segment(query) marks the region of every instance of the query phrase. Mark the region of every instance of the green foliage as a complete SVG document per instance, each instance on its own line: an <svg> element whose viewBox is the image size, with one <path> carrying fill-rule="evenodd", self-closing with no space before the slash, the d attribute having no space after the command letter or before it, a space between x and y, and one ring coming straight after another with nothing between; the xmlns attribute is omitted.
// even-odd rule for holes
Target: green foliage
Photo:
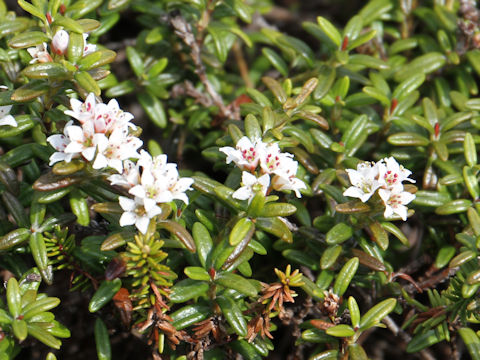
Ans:
<svg viewBox="0 0 480 360"><path fill-rule="evenodd" d="M50 310L63 311L63 299L45 295L61 278L70 277L69 289L88 299L86 309L73 309L91 317L98 359L112 359L111 330L137 333L158 357L221 359L239 354L248 359L275 357L282 346L275 334L289 332L296 357L315 359L366 359L375 345L377 333L407 353L438 350L434 345L442 342L480 359L479 334L474 331L480 320L480 226L478 145L480 141L480 103L477 81L480 75L479 10L473 1L415 1L371 0L343 23L325 13L299 25L295 36L281 30L268 15L274 3L269 1L71 0L18 0L22 17L0 4L0 97L0 266L9 280L0 294L0 359L13 359L36 340L56 350L71 333ZM134 116L121 110L115 99L133 109L144 131L131 123L122 130L132 143L141 135L154 158L148 163L148 153L121 155L131 143L115 143L110 121L128 121ZM110 42L122 22L136 23L127 41ZM411 184L388 184L393 162L401 164L393 173ZM375 188L360 172L380 168ZM85 131L86 115L95 114L95 130ZM164 150L177 160L183 177L177 176L177 166L162 157ZM45 294L38 292L42 280Z"/></svg>

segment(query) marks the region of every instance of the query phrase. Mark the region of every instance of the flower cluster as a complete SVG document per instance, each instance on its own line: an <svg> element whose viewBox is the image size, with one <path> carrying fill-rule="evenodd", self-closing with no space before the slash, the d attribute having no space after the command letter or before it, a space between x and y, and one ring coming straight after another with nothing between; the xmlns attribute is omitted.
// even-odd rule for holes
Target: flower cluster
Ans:
<svg viewBox="0 0 480 360"><path fill-rule="evenodd" d="M131 122L133 115L120 109L116 100L112 99L108 104L97 102L93 93L90 93L84 103L75 99L71 99L71 109L64 113L79 121L80 125L75 125L73 120L69 121L65 126L62 134L51 135L47 140L57 151L50 156L50 166L60 161L70 162L73 158L80 158L92 163L92 167L97 170L104 169L113 170L117 173L107 177L111 184L125 188L135 198L119 197L120 205L124 211L120 221L120 226L135 225L142 233L146 233L150 219L161 213L161 209L157 204L170 202L176 199L188 204L188 198L185 193L193 182L191 178L180 178L175 164L167 163L167 155L161 155L154 157L144 150L138 151L142 144L141 140L130 133L130 129L137 129ZM139 159L135 164L131 159Z"/></svg>
<svg viewBox="0 0 480 360"><path fill-rule="evenodd" d="M180 179L176 164L167 163L167 155L159 155L153 158L147 151L141 150L139 159L136 164L129 160L125 161L122 174L117 174L111 175L108 179L112 185L117 185L127 189L129 193L133 195L134 199L123 197L119 198L120 205L124 211L120 219L120 226L135 225L142 233L146 233L151 218L160 214L162 210L158 205L160 203L168 203L176 199L188 204L188 198L185 192L190 189L194 179L184 177Z"/></svg>
<svg viewBox="0 0 480 360"><path fill-rule="evenodd" d="M381 160L376 163L361 163L357 166L357 170L351 169L346 170L352 185L342 194L351 197L359 198L362 202L366 202L377 191L385 207L384 217L389 217L396 213L405 221L407 217L407 208L405 205L411 202L416 196L404 190L403 181L416 182L408 177L412 172L399 165L393 157L389 157Z"/></svg>
<svg viewBox="0 0 480 360"><path fill-rule="evenodd" d="M64 55L67 51L70 37L67 31L63 30L58 30L55 34L52 39L50 46L53 53L60 55ZM39 62L40 63L44 63L53 61L51 56L48 50L47 43L43 43L36 46L26 49L32 58L30 62L31 64ZM91 53L96 51L96 45L87 43L88 34L84 33L83 36L83 57Z"/></svg>
<svg viewBox="0 0 480 360"><path fill-rule="evenodd" d="M298 163L293 159L293 155L288 153L282 153L277 143L265 143L258 139L252 142L248 137L244 136L237 143L235 148L231 147L222 147L219 150L227 155L226 160L227 164L234 162L239 168L243 170L242 177L242 187L235 191L232 196L237 199L251 201L255 195L259 191L266 196L271 188L279 191L286 190L293 190L297 197L301 197L300 190L307 187L301 180L296 177ZM259 166L259 178L256 171Z"/></svg>
<svg viewBox="0 0 480 360"><path fill-rule="evenodd" d="M97 103L94 94L90 93L84 103L75 99L70 99L72 110L65 111L66 114L79 121L81 125L74 125L73 121L68 122L64 128L64 134L51 135L47 140L57 151L50 158L50 166L59 161L70 162L72 158L82 157L88 161L93 162L93 169L100 169L108 167L115 169L119 173L123 171L123 161L132 158L139 158L137 150L142 145L142 141L136 137L129 134L129 128L136 128L131 122L133 115L120 109L116 100L112 99L108 104Z"/></svg>

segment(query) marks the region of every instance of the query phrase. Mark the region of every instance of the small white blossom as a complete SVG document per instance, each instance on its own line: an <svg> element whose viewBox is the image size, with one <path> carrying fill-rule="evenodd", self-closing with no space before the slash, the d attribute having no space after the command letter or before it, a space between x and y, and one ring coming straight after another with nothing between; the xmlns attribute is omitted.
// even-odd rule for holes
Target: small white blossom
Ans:
<svg viewBox="0 0 480 360"><path fill-rule="evenodd" d="M378 177L382 187L389 189L395 189L399 190L403 189L402 181L408 181L413 183L416 181L407 177L413 172L406 169L397 162L393 157L389 157L382 160L378 162Z"/></svg>
<svg viewBox="0 0 480 360"><path fill-rule="evenodd" d="M151 219L161 213L161 208L155 205L151 207L147 210L141 198L130 199L126 197L120 196L119 201L120 205L124 212L121 217L119 222L120 226L135 225L139 231L144 234L146 233Z"/></svg>
<svg viewBox="0 0 480 360"><path fill-rule="evenodd" d="M86 123L81 126L73 125L66 128L65 132L68 137L70 141L63 152L75 154L81 154L86 160L91 161L94 159L96 150L96 145L94 141L94 135L95 135L92 123ZM95 140L98 142L101 140L97 137Z"/></svg>
<svg viewBox="0 0 480 360"><path fill-rule="evenodd" d="M267 173L258 178L255 176L243 170L242 177L242 186L232 194L232 197L241 200L246 200L251 201L257 192L260 192L264 195L266 195L270 184L270 177Z"/></svg>
<svg viewBox="0 0 480 360"><path fill-rule="evenodd" d="M170 164L166 162L166 155L160 155L152 158L147 152L141 150L140 158L137 163L142 167L142 173L139 184L132 187L129 191L130 194L143 199L146 209L157 203L167 203L177 199L182 201L188 204L188 198L184 192L190 190L190 186L193 182L193 179L187 178L180 178L175 164Z"/></svg>
<svg viewBox="0 0 480 360"><path fill-rule="evenodd" d="M70 162L74 156L78 156L77 154L71 153L65 153L65 149L70 142L70 140L67 135L67 128L73 124L73 121L69 121L64 128L64 134L56 134L52 135L47 138L47 142L57 151L51 155L49 165L51 166L57 162L62 161Z"/></svg>
<svg viewBox="0 0 480 360"><path fill-rule="evenodd" d="M78 120L82 124L88 121L93 121L95 117L96 101L95 95L93 93L89 93L84 103L76 99L70 99L70 103L72 110L68 110L64 111L65 114L70 116Z"/></svg>
<svg viewBox="0 0 480 360"><path fill-rule="evenodd" d="M409 203L415 199L415 195L408 192L396 189L392 190L392 191L384 189L379 189L379 195L384 202L385 208L384 217L390 217L394 214L399 215L404 221L407 219L407 215L408 209L405 205Z"/></svg>
<svg viewBox="0 0 480 360"><path fill-rule="evenodd" d="M108 134L112 132L116 129L131 128L136 130L136 126L129 121L133 119L133 115L120 109L118 103L115 99L111 99L108 104L99 103L95 106L95 110L94 121L96 132L102 132Z"/></svg>
<svg viewBox="0 0 480 360"><path fill-rule="evenodd" d="M69 33L64 30L60 30L55 33L55 34L52 40L51 45L52 49L56 54L61 55L65 54L67 50L69 42Z"/></svg>
<svg viewBox="0 0 480 360"><path fill-rule="evenodd" d="M129 189L139 184L140 180L140 167L135 163L129 160L124 160L122 168L122 174L114 174L106 178L110 181L111 185L116 185L121 186L127 189Z"/></svg>
<svg viewBox="0 0 480 360"><path fill-rule="evenodd" d="M264 146L259 147L260 157L260 166L263 173L273 174L282 173L292 165L291 160L296 163L293 159L293 155L289 153L282 153L277 143L271 143L269 144L263 144Z"/></svg>
<svg viewBox="0 0 480 360"><path fill-rule="evenodd" d="M32 64L37 62L42 63L51 62L52 60L51 56L50 55L47 50L47 45L46 43L42 43L33 47L28 48L27 51L33 59L28 63Z"/></svg>
<svg viewBox="0 0 480 360"><path fill-rule="evenodd" d="M96 45L87 43L87 39L89 35L86 33L81 34L83 35L84 43L83 56L85 56L96 51Z"/></svg>
<svg viewBox="0 0 480 360"><path fill-rule="evenodd" d="M248 137L244 136L237 143L235 148L229 147L223 147L219 149L219 150L227 155L226 161L227 165L233 161L237 166L243 170L248 170L250 171L256 168L259 162L261 153L260 149L265 145L260 141L252 142Z"/></svg>
<svg viewBox="0 0 480 360"><path fill-rule="evenodd" d="M273 171L275 175L272 180L272 185L273 189L280 191L287 190L293 190L297 198L301 197L300 189L306 189L305 183L296 177L298 166L298 162L289 157L285 156L282 160L280 166Z"/></svg>
<svg viewBox="0 0 480 360"><path fill-rule="evenodd" d="M128 136L128 132L118 128L113 131L108 139L107 139L105 135L101 133L95 133L93 142L97 145L97 154L93 166L94 169L100 169L110 167L121 173L123 169L123 161L132 158L137 158L140 156L137 152L138 148L144 143L139 138L132 136Z"/></svg>
<svg viewBox="0 0 480 360"><path fill-rule="evenodd" d="M7 105L3 106L0 106L0 126L6 125L14 127L17 127L18 125L15 119L12 115L9 114L12 107L12 105Z"/></svg>
<svg viewBox="0 0 480 360"><path fill-rule="evenodd" d="M378 181L379 172L379 168L377 164L367 163L361 163L357 165L357 170L351 169L345 169L348 175L352 186L347 189L342 195L346 196L358 198L363 202L366 202L375 192L382 184Z"/></svg>

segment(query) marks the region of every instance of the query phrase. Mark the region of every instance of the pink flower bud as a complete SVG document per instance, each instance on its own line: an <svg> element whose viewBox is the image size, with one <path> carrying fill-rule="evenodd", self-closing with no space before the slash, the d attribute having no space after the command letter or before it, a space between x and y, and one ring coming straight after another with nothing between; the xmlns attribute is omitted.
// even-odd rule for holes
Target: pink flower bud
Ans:
<svg viewBox="0 0 480 360"><path fill-rule="evenodd" d="M61 55L65 54L66 51L68 47L69 39L69 34L64 30L61 30L57 31L52 40L52 41L51 45L52 49L56 54Z"/></svg>

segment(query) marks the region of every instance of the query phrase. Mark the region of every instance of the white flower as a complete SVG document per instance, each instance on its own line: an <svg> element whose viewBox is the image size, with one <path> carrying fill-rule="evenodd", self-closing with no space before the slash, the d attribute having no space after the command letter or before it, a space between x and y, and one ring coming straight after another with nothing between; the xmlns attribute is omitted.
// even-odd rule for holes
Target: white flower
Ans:
<svg viewBox="0 0 480 360"><path fill-rule="evenodd" d="M94 93L89 93L84 103L76 99L70 99L70 102L72 110L68 110L64 111L65 114L70 116L78 120L82 124L88 121L93 121L95 117L96 101Z"/></svg>
<svg viewBox="0 0 480 360"><path fill-rule="evenodd" d="M84 45L83 56L85 56L96 51L96 45L87 43L87 39L89 35L87 33L83 33Z"/></svg>
<svg viewBox="0 0 480 360"><path fill-rule="evenodd" d="M57 151L51 155L49 165L51 166L57 162L62 161L70 162L74 156L78 156L77 154L71 153L65 153L65 149L70 142L70 140L67 135L67 128L73 124L73 121L69 121L64 128L64 134L56 134L52 135L47 138L47 142Z"/></svg>
<svg viewBox="0 0 480 360"><path fill-rule="evenodd" d="M68 137L70 141L63 152L77 154L81 154L87 161L92 161L95 156L96 149L96 145L94 142L94 135L95 135L92 123L87 122L81 126L73 125L66 128L65 132ZM96 141L100 143L100 139L97 136Z"/></svg>
<svg viewBox="0 0 480 360"><path fill-rule="evenodd" d="M189 202L188 196L184 193L188 190L191 190L191 186L194 181L192 178L184 177L180 178L176 169L175 170L176 176L172 170L169 176L167 174L167 179L169 179L168 185L167 187L173 198L179 200L183 201L187 206Z"/></svg>
<svg viewBox="0 0 480 360"><path fill-rule="evenodd" d="M393 157L382 159L382 160L378 162L378 175L381 186L387 189L395 189L399 190L403 189L402 181L408 181L413 183L416 181L407 177L413 172L406 169L397 162Z"/></svg>
<svg viewBox="0 0 480 360"><path fill-rule="evenodd" d="M161 213L161 208L155 205L147 210L145 207L142 199L135 197L134 200L126 197L120 196L119 201L120 205L124 212L121 217L119 222L120 226L135 225L139 231L144 234L146 233L151 219Z"/></svg>
<svg viewBox="0 0 480 360"><path fill-rule="evenodd" d="M342 195L346 196L358 198L363 202L366 202L375 192L382 184L378 181L379 171L378 162L377 164L367 163L361 163L357 165L357 170L351 169L345 169L348 175L352 186L347 189Z"/></svg>
<svg viewBox="0 0 480 360"><path fill-rule="evenodd" d="M52 49L56 54L61 55L65 54L67 50L69 41L69 34L64 30L60 30L55 33L55 34L52 40L51 45Z"/></svg>
<svg viewBox="0 0 480 360"><path fill-rule="evenodd" d="M415 195L408 192L402 190L398 191L397 189L392 190L392 191L384 189L379 189L379 194L385 205L384 217L388 218L395 214L399 215L404 221L407 219L407 213L408 209L405 205L409 203L415 199Z"/></svg>
<svg viewBox="0 0 480 360"><path fill-rule="evenodd" d="M93 142L97 147L97 154L93 166L94 169L100 169L110 167L121 173L123 169L123 161L132 158L137 158L141 155L137 154L137 149L144 143L139 138L132 136L128 136L128 132L118 128L113 131L108 139L107 139L105 135L101 133L95 133Z"/></svg>
<svg viewBox="0 0 480 360"><path fill-rule="evenodd" d="M291 164L292 159L293 155L289 153L282 153L277 143L263 144L265 146L259 146L258 149L260 153L260 165L263 172L269 174L276 173L274 174L285 172Z"/></svg>
<svg viewBox="0 0 480 360"><path fill-rule="evenodd" d="M301 198L301 194L299 190L306 189L305 183L296 177L298 166L298 162L289 157L283 157L281 162L281 166L274 170L275 175L272 180L272 185L273 189L280 191L287 190L293 190L297 198Z"/></svg>
<svg viewBox="0 0 480 360"><path fill-rule="evenodd" d="M14 127L17 127L18 125L14 117L11 115L9 113L12 107L12 105L7 105L3 106L0 106L0 126L7 125Z"/></svg>
<svg viewBox="0 0 480 360"><path fill-rule="evenodd" d="M108 134L119 128L122 129L128 127L136 129L136 126L129 121L133 119L133 115L120 109L118 103L115 99L111 99L108 104L98 103L95 107L95 114L94 118L95 128L96 132L102 132Z"/></svg>
<svg viewBox="0 0 480 360"><path fill-rule="evenodd" d="M47 45L46 43L42 43L33 47L28 48L27 51L33 59L28 63L32 64L38 62L42 63L51 62L52 60L51 56L50 55L47 50Z"/></svg>
<svg viewBox="0 0 480 360"><path fill-rule="evenodd" d="M236 143L236 148L228 147L223 147L219 149L219 150L227 155L226 161L227 165L233 161L237 166L243 170L252 170L256 168L258 164L260 159L261 151L259 151L264 145L261 141L257 141L253 143L251 141L248 137L244 136Z"/></svg>
<svg viewBox="0 0 480 360"><path fill-rule="evenodd" d="M139 184L140 180L140 167L135 163L129 160L125 160L122 167L123 169L121 174L116 174L112 175L107 178L110 181L111 185L118 185L123 187L129 189Z"/></svg>
<svg viewBox="0 0 480 360"><path fill-rule="evenodd" d="M242 177L242 186L232 194L232 197L241 200L246 200L251 201L257 192L260 192L264 195L266 195L269 187L270 181L270 177L267 173L258 178L255 176L243 170Z"/></svg>

